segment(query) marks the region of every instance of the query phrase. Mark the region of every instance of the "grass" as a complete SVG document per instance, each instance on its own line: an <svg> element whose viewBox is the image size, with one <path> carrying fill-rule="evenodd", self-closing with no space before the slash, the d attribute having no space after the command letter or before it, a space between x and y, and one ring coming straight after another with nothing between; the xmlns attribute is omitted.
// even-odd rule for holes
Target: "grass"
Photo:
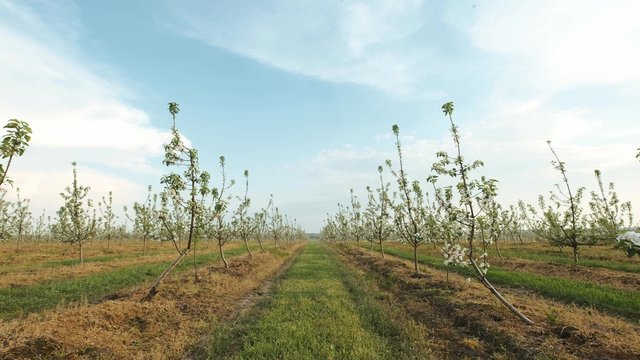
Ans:
<svg viewBox="0 0 640 360"><path fill-rule="evenodd" d="M0 288L0 318L8 319L35 312L48 308L52 308L60 304L84 300L93 302L124 288L149 281L156 278L172 261L164 261L156 263L138 265L126 267L75 278L21 287L5 288ZM211 250L209 252L196 256L196 264L202 265L219 259L219 253ZM175 271L182 271L193 267L193 257L189 256L178 267ZM243 246L225 252L229 257L238 256L246 251Z"/></svg>
<svg viewBox="0 0 640 360"><path fill-rule="evenodd" d="M311 242L302 251L290 268L278 280L278 285L273 296L258 306L256 312L234 328L221 330L213 334L207 358L263 359L394 359L403 358L403 351L410 348L402 345L402 340L406 339L401 328L390 319L388 313L379 305L373 294L362 286L360 277L340 262L334 252L322 244ZM424 349L418 358L424 358Z"/></svg>
<svg viewBox="0 0 640 360"><path fill-rule="evenodd" d="M552 276L546 276L522 272L512 271L498 267L491 267L487 276L494 285L503 285L513 288L521 288L531 290L549 298L579 305L588 306L633 320L640 320L640 292L636 291L625 290ZM419 262L441 270L447 270L442 258L438 258L419 254L417 258ZM412 252L388 246L386 250L388 254L407 259L413 259ZM449 270L469 277L473 276L471 269L458 267L450 267Z"/></svg>
<svg viewBox="0 0 640 360"><path fill-rule="evenodd" d="M508 250L501 250L502 255L506 258L518 258L571 266L573 260L570 258L565 256L539 253L529 251L527 252ZM635 273L640 273L640 264L635 264L604 260L600 260L578 257L578 265L587 267L602 268L608 269L616 271Z"/></svg>

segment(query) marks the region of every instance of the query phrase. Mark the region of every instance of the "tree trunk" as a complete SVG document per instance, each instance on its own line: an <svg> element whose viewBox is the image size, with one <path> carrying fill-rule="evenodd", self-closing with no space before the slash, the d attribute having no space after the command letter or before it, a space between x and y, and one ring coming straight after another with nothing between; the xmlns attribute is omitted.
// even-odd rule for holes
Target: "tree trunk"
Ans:
<svg viewBox="0 0 640 360"><path fill-rule="evenodd" d="M244 243L247 251L251 259L252 257L253 259L253 256L250 249L247 239L244 239Z"/></svg>
<svg viewBox="0 0 640 360"><path fill-rule="evenodd" d="M193 261L195 280L197 281L199 280L198 275L198 271L196 257L196 244L195 241L192 245L193 251Z"/></svg>
<svg viewBox="0 0 640 360"><path fill-rule="evenodd" d="M418 269L417 254L417 244L414 244L413 251L414 249L413 253L414 267L414 271L415 275L418 275L419 273Z"/></svg>
<svg viewBox="0 0 640 360"><path fill-rule="evenodd" d="M496 249L498 256L499 254L500 259L504 259L503 255L501 253L498 243L497 239L495 242L495 245Z"/></svg>
<svg viewBox="0 0 640 360"><path fill-rule="evenodd" d="M489 281L484 274L479 268L476 263L472 258L471 263L475 269L478 276L482 284L492 292L498 299L504 305L513 313L524 322L528 325L532 325L535 323L528 318L507 301L493 286Z"/></svg>
<svg viewBox="0 0 640 360"><path fill-rule="evenodd" d="M229 267L229 265L224 255L223 246L223 245L219 243L218 245L219 247L219 251L220 255L225 267L225 269L228 269Z"/></svg>
<svg viewBox="0 0 640 360"><path fill-rule="evenodd" d="M383 246L383 242L381 239L379 242L380 248L380 250L382 258L385 258L385 255Z"/></svg>
<svg viewBox="0 0 640 360"><path fill-rule="evenodd" d="M265 253L266 251L260 238L258 236L258 239L257 239L259 243L261 250L262 253Z"/></svg>
<svg viewBox="0 0 640 360"><path fill-rule="evenodd" d="M150 289L146 296L143 299L143 301L148 301L152 300L155 295L157 294L159 287L161 283L165 278L189 253L189 248L179 255L179 257L175 259L171 265L165 269L161 275L157 278L154 284Z"/></svg>
<svg viewBox="0 0 640 360"><path fill-rule="evenodd" d="M573 262L572 266L572 270L575 271L577 270L577 264L578 252L578 248L577 244L573 244L572 247Z"/></svg>
<svg viewBox="0 0 640 360"><path fill-rule="evenodd" d="M80 241L79 240L80 256L80 264L83 265L83 248L82 243L84 242Z"/></svg>

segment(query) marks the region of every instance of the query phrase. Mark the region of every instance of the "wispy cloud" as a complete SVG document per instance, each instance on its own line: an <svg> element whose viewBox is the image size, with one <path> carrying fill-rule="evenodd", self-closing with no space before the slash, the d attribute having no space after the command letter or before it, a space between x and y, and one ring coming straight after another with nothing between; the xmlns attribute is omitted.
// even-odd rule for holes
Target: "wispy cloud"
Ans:
<svg viewBox="0 0 640 360"><path fill-rule="evenodd" d="M359 84L372 87L399 96L413 96L421 92L427 95L421 84L423 77L433 69L423 65L437 61L429 46L425 46L424 38L416 36L431 18L430 12L422 0L375 0L366 2L312 1L278 2L274 1L236 1L229 3L194 1L175 3L175 11L183 21L175 25L183 34L202 40L209 44L256 60L279 69L332 82ZM432 86L429 91L436 92Z"/></svg>
<svg viewBox="0 0 640 360"><path fill-rule="evenodd" d="M54 208L58 202L46 194L60 192L70 180L70 161L75 160L83 164L92 187L99 193L109 190L131 195L136 183L103 172L105 167L120 169L136 174L153 172L149 159L161 155L163 139L169 134L152 126L146 113L127 103L128 92L126 86L98 72L76 46L76 34L81 28L75 17L75 9L72 3L29 3L0 1L0 82L0 119L18 118L30 122L34 132L30 148L15 166L12 176L24 187L23 195L33 198L32 203L35 207ZM87 165L94 166L90 173Z"/></svg>

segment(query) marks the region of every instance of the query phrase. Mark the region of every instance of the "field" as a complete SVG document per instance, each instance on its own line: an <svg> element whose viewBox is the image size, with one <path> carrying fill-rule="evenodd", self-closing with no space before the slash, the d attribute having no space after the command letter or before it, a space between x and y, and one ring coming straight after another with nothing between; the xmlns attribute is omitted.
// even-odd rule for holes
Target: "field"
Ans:
<svg viewBox="0 0 640 360"><path fill-rule="evenodd" d="M225 269L213 244L203 244L170 275L153 301L141 301L153 280L175 256L175 249L153 242L144 256L138 243L87 244L85 265L78 264L73 250L57 244L27 244L18 252L6 243L2 245L0 292L0 359L179 359L183 358L302 359L636 359L640 349L640 263L606 247L584 247L577 271L571 271L566 256L542 243L502 244L502 258L492 252L493 265L487 275L506 298L535 322L531 327L521 322L476 281L469 281L470 273L466 268L445 267L439 249L425 245L419 248L420 275L413 274L412 251L406 244L387 243L385 258L363 246L306 241L276 248L272 245L260 253L257 243L251 243L254 256L250 257L240 242L232 242L225 248L230 267Z"/></svg>

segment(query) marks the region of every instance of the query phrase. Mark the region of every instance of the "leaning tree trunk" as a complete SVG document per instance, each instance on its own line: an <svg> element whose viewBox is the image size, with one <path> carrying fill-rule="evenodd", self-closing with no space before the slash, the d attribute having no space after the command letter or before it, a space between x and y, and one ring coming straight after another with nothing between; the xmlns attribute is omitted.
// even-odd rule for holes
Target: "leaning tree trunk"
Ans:
<svg viewBox="0 0 640 360"><path fill-rule="evenodd" d="M518 310L503 297L493 286L486 277L484 273L479 268L474 259L471 259L471 263L473 266L481 283L493 293L503 305L504 305L513 313L524 322L528 325L532 325L535 323L528 318Z"/></svg>
<svg viewBox="0 0 640 360"><path fill-rule="evenodd" d="M176 258L172 264L163 271L161 275L157 278L154 284L151 288L147 294L143 299L143 301L148 301L152 300L155 295L157 294L159 287L162 282L166 277L174 268L178 266L181 261L187 256L191 249L186 249L180 254L178 258Z"/></svg>
<svg viewBox="0 0 640 360"><path fill-rule="evenodd" d="M261 250L262 253L265 253L266 251L263 245L262 241L260 237L257 238L257 239L259 243Z"/></svg>

